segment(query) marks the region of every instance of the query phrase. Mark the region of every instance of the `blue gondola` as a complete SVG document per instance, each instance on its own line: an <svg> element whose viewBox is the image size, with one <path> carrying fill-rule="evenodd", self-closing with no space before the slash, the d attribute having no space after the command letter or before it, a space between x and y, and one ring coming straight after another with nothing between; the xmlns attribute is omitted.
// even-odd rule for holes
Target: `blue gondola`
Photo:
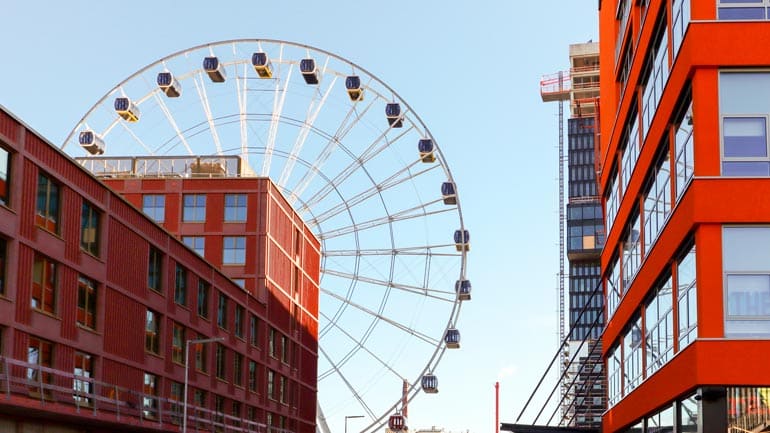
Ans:
<svg viewBox="0 0 770 433"><path fill-rule="evenodd" d="M444 339L447 348L455 349L460 348L460 331L454 328L449 328L451 329L447 329Z"/></svg>
<svg viewBox="0 0 770 433"><path fill-rule="evenodd" d="M436 160L434 152L434 145L432 139L420 139L418 143L418 149L420 156L423 163L432 163Z"/></svg>
<svg viewBox="0 0 770 433"><path fill-rule="evenodd" d="M400 103L388 103L385 110L387 119L391 127L395 128L399 128L403 126L401 115Z"/></svg>
<svg viewBox="0 0 770 433"><path fill-rule="evenodd" d="M181 94L181 85L173 76L170 72L160 72L157 77L157 83L160 89L169 97L179 97Z"/></svg>
<svg viewBox="0 0 770 433"><path fill-rule="evenodd" d="M126 97L117 97L114 102L114 107L117 113L125 120L130 122L134 122L138 121L140 116L140 112L137 106Z"/></svg>
<svg viewBox="0 0 770 433"><path fill-rule="evenodd" d="M210 57L205 57L203 61L203 68L211 80L218 83L224 82L226 78L226 74L223 66L219 61L217 57L212 56Z"/></svg>
<svg viewBox="0 0 770 433"><path fill-rule="evenodd" d="M427 393L432 394L438 393L438 380L436 376L431 373L422 376L421 382L422 390Z"/></svg>
<svg viewBox="0 0 770 433"><path fill-rule="evenodd" d="M454 234L454 239L457 251L470 251L470 238L468 230L456 230Z"/></svg>
<svg viewBox="0 0 770 433"><path fill-rule="evenodd" d="M78 140L80 145L88 152L93 155L100 155L104 153L105 145L103 140L97 134L90 130L80 131Z"/></svg>
<svg viewBox="0 0 770 433"><path fill-rule="evenodd" d="M444 182L441 186L441 191L443 199L444 204L453 205L457 204L457 199L455 185L453 182Z"/></svg>
<svg viewBox="0 0 770 433"><path fill-rule="evenodd" d="M463 279L461 280L457 280L455 284L455 290L458 296L458 299L465 301L466 300L471 300L471 290L472 288L470 280Z"/></svg>
<svg viewBox="0 0 770 433"><path fill-rule="evenodd" d="M364 99L364 90L361 85L361 81L359 76L353 75L347 77L345 83L346 89L350 99L354 102L361 101Z"/></svg>
<svg viewBox="0 0 770 433"><path fill-rule="evenodd" d="M394 414L389 417L388 426L391 431L395 432L399 432L403 431L408 430L407 422L406 417L401 414Z"/></svg>
<svg viewBox="0 0 770 433"><path fill-rule="evenodd" d="M314 85L319 84L319 77L318 73L314 59L310 58L300 60L300 69L301 73L307 84Z"/></svg>
<svg viewBox="0 0 770 433"><path fill-rule="evenodd" d="M266 53L262 52L255 52L252 56L252 64L255 70L259 77L264 79L273 77L272 65Z"/></svg>

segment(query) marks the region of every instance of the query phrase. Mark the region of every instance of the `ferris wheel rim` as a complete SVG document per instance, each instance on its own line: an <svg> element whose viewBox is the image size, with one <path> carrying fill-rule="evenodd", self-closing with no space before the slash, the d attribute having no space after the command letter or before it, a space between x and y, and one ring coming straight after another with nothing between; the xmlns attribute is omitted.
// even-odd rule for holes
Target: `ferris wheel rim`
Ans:
<svg viewBox="0 0 770 433"><path fill-rule="evenodd" d="M126 84L136 79L149 70L162 63L183 55L208 48L241 43L260 43L284 45L312 50L349 65L355 70L367 75L392 94L393 99L404 105L406 110L422 128L425 136L431 139L436 145L435 150L442 164L436 166L442 169L448 181L456 185L449 166L445 162L442 150L426 125L415 110L394 90L386 83L360 65L331 52L308 45L277 39L265 39L247 38L245 39L232 39L202 44L175 52L148 64L135 72L109 90L76 124L64 141L62 149L73 141L91 115ZM422 371L410 385L408 401L414 399L419 392L420 377L432 371L444 355L446 348L440 335L435 341L435 348ZM328 269L325 265L328 258L325 240L320 235L321 245L321 271L319 283L319 297L324 291L321 283ZM397 410L401 399L394 399L395 403L363 430L381 426L387 419L388 413ZM455 300L448 318L445 331L455 325L463 302ZM455 207L460 230L465 230L459 194L456 190L456 199ZM458 254L461 256L459 274L460 278L466 278L466 251ZM396 254L392 253L391 258L391 273L387 279L388 290L397 285L392 273ZM387 201L381 192L377 192L387 216L391 217ZM364 342L368 339L374 326L380 323L380 319L374 318L364 338ZM391 234L391 244L393 251L398 250L393 238L393 224L388 222L388 228ZM324 233L317 223L314 232L318 235ZM350 304L350 300L347 296L343 305L347 308ZM336 326L336 321L330 320L326 327ZM360 246L355 246L359 253L355 259L360 260ZM358 244L358 231L354 229L354 235ZM340 196L340 200L348 206L345 197ZM369 176L372 184L376 186L377 182ZM355 226L356 220L351 216L351 223ZM287 190L284 186L276 184L283 191ZM319 344L319 358L323 349ZM366 168L363 164L359 167L366 172ZM351 288L357 283L351 280ZM312 213L313 207L305 209ZM319 308L319 318L322 313ZM304 164L311 164L305 160ZM387 299L383 298L383 305ZM321 338L319 332L319 343ZM358 272L356 267L356 277Z"/></svg>

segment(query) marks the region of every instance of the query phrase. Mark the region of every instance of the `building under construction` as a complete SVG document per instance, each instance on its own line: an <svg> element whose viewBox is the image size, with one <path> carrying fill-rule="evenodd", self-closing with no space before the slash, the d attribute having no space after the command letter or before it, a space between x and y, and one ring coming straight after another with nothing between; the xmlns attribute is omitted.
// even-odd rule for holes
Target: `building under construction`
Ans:
<svg viewBox="0 0 770 433"><path fill-rule="evenodd" d="M598 43L589 42L569 45L570 69L544 77L541 83L541 94L543 102L559 102L559 202L560 228L559 310L562 424L583 427L599 427L604 409L605 382L601 360L600 336L603 325L603 303L601 290L596 290L600 280L600 253L605 241L602 209L597 190L595 149L599 86L599 60ZM567 154L565 159L564 109L563 103L569 101L569 117L567 121ZM565 276L568 276L568 300L569 328L565 328ZM565 256L568 261L568 274L565 270ZM567 167L567 177L565 177L565 162Z"/></svg>

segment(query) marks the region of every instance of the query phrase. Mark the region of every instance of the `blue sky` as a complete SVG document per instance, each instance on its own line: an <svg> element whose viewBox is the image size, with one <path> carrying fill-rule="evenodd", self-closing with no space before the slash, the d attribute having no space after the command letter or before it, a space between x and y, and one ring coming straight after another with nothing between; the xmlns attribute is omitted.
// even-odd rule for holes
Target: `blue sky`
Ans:
<svg viewBox="0 0 770 433"><path fill-rule="evenodd" d="M473 235L468 274L473 283L473 300L464 306L458 325L462 332L462 350L446 353L439 367L440 394L418 396L409 408L411 428L441 427L451 431L490 432L494 430L494 382L501 382L501 422L513 422L557 345L556 293L558 264L557 157L557 105L541 103L538 85L541 76L568 68L568 44L598 39L596 0L561 0L557 3L479 0L472 2L443 1L383 2L332 0L324 2L285 0L278 2L217 1L211 2L137 0L133 2L4 0L2 10L3 66L0 70L0 103L54 143L60 143L85 113L104 94L135 71L171 53L208 42L242 38L279 39L306 44L335 53L367 69L392 88L417 112L439 143L458 185L465 223ZM337 433L342 430L341 418L331 426ZM398 394L398 385L382 392ZM357 420L349 420L350 431L355 430Z"/></svg>

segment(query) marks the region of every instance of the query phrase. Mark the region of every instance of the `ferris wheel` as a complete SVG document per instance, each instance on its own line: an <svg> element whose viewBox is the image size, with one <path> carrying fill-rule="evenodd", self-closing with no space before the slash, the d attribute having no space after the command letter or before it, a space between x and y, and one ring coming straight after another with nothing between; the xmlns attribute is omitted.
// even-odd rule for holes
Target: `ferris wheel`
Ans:
<svg viewBox="0 0 770 433"><path fill-rule="evenodd" d="M61 145L72 156L238 156L242 160L238 176L270 178L320 240L322 252L319 308L318 427L328 433L330 424L338 427L348 414L363 415L366 421L355 423L361 431L377 431L420 391L437 392L437 367L446 349L459 347L458 317L463 301L469 300L471 287L465 272L470 237L463 221L457 188L440 147L420 118L396 92L365 69L335 54L305 45L276 40L246 39L211 43L176 52L141 69L114 87L88 111ZM400 391L402 382L406 384L405 398Z"/></svg>

